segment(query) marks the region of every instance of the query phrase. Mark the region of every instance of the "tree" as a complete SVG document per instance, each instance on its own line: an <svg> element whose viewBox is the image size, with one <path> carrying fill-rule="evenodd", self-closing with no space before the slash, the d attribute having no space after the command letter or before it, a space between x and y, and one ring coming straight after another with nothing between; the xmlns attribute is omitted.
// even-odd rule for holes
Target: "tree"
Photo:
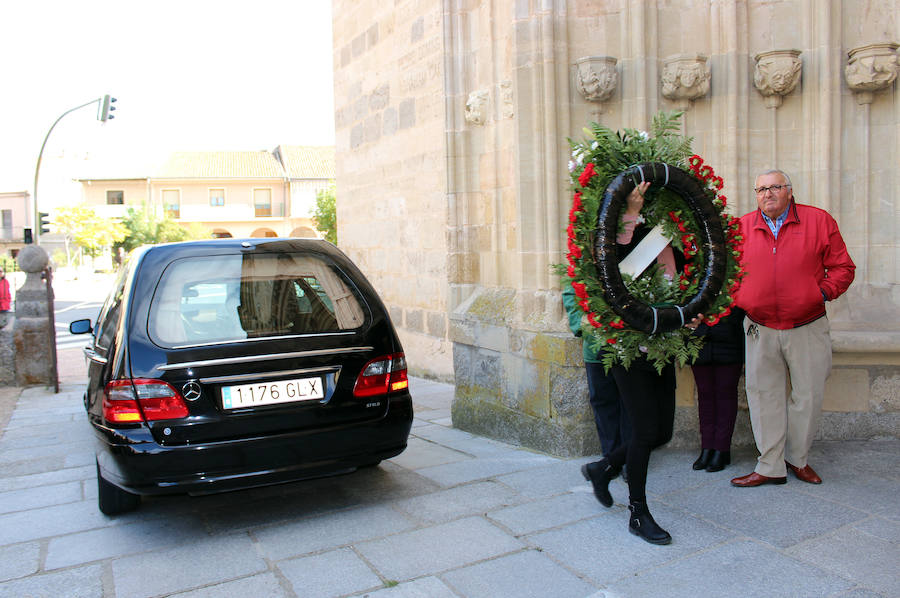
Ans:
<svg viewBox="0 0 900 598"><path fill-rule="evenodd" d="M161 219L145 206L137 209L129 208L127 214L121 222L127 230L127 236L120 242L116 244L116 248L121 247L126 253L142 245L208 238L212 237L210 231L198 223L191 223L185 226L167 217Z"/></svg>
<svg viewBox="0 0 900 598"><path fill-rule="evenodd" d="M73 206L58 208L55 213L54 224L64 237L66 253L67 266L71 265L72 259L70 246L73 242L84 249L92 258L99 254L103 249L121 241L125 237L127 230L120 224L100 217L90 208L82 204Z"/></svg>
<svg viewBox="0 0 900 598"><path fill-rule="evenodd" d="M82 247L85 251L92 259L101 254L103 250L124 240L127 235L128 231L121 223L97 217L95 221L91 222L89 226L85 226L74 235L74 239L77 244Z"/></svg>
<svg viewBox="0 0 900 598"><path fill-rule="evenodd" d="M323 233L326 240L336 245L337 241L336 212L336 190L335 183L332 179L327 189L317 190L316 197L316 207L313 216L313 220L318 230Z"/></svg>

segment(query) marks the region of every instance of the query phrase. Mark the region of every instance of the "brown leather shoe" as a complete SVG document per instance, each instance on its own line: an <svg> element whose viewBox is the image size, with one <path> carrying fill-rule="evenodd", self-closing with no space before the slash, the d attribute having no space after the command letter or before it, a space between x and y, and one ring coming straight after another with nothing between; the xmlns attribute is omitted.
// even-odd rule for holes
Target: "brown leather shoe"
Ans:
<svg viewBox="0 0 900 598"><path fill-rule="evenodd" d="M822 480L808 464L802 468L799 468L785 461L787 468L800 480L812 484L821 484Z"/></svg>
<svg viewBox="0 0 900 598"><path fill-rule="evenodd" d="M764 476L755 472L750 473L750 474L732 479L731 484L737 487L754 487L766 484L773 484L777 485L786 483L786 477L770 477Z"/></svg>

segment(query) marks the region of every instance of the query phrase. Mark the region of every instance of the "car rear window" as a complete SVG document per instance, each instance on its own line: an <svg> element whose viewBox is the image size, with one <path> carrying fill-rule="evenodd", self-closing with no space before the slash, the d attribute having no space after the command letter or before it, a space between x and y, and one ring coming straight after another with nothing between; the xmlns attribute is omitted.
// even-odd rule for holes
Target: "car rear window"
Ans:
<svg viewBox="0 0 900 598"><path fill-rule="evenodd" d="M258 338L336 332L355 329L362 325L364 318L361 299L336 266L316 255L287 253L193 257L176 260L165 269L152 299L149 315L148 329L151 339L162 346L190 345Z"/></svg>

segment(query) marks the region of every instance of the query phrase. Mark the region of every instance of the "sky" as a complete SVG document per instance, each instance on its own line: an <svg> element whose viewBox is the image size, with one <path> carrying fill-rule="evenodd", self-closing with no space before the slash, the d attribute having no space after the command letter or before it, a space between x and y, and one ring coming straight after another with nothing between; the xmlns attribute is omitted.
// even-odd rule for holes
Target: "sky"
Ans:
<svg viewBox="0 0 900 598"><path fill-rule="evenodd" d="M54 190L53 183L75 176L90 176L110 169L144 176L148 167L170 152L208 150L272 150L278 145L330 145L334 144L331 11L331 0L11 0L3 2L0 16L0 191L31 191L42 142L56 119L69 109L109 94L117 99L114 119L103 124L97 120L97 103L63 116L50 135L41 161L38 204L44 205L44 188Z"/></svg>

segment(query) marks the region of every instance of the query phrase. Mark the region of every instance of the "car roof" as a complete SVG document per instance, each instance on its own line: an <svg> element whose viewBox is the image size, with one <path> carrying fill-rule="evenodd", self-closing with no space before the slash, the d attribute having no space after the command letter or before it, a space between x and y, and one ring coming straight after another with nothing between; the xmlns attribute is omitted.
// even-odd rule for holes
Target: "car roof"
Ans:
<svg viewBox="0 0 900 598"><path fill-rule="evenodd" d="M143 246L135 250L135 253L144 254L151 253L156 256L180 256L199 255L210 251L226 253L230 251L246 251L250 250L277 253L283 252L312 251L333 256L345 257L342 252L332 244L320 239L271 237L269 238L234 238L208 239L176 242Z"/></svg>

